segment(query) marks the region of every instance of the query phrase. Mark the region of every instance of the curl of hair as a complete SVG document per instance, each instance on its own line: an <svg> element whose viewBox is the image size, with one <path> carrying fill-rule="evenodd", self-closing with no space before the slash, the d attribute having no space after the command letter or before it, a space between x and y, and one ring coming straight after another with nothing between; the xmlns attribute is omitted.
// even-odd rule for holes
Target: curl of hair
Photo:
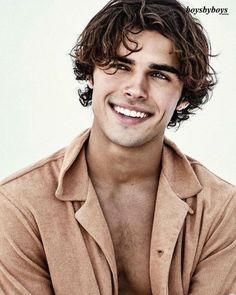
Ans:
<svg viewBox="0 0 236 295"><path fill-rule="evenodd" d="M186 101L189 103L187 107L180 111L175 111L169 123L169 127L175 126L185 120L209 100L211 92L217 81L215 72L210 63L210 58L215 56L211 54L211 47L202 26L198 20L192 17L190 13L186 12L186 8L176 0L110 0L108 4L93 17L79 37L70 54L72 58L74 71L77 80L81 81L92 80L93 73L95 66L107 67L111 62L116 62L117 54L117 49L122 43L130 53L141 50L136 42L132 38L130 32L134 33L138 31L149 30L155 30L162 34L173 42L174 50L177 56L179 63L180 78L183 82L183 90L179 102ZM83 90L79 90L80 103L84 106L92 105L92 90L88 87Z"/></svg>

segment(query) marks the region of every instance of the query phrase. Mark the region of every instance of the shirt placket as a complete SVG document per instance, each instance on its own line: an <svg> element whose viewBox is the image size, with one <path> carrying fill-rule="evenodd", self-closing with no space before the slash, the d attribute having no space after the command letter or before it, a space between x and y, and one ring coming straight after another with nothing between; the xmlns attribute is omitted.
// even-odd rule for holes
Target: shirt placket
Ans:
<svg viewBox="0 0 236 295"><path fill-rule="evenodd" d="M110 294L118 295L118 282L117 269L114 250L113 244L110 232L97 197L96 193L90 179L89 179L87 198L83 206L75 213L75 217L80 224L92 238L97 244L101 250L109 266L112 276L112 283L113 289ZM104 282L98 282L101 284Z"/></svg>

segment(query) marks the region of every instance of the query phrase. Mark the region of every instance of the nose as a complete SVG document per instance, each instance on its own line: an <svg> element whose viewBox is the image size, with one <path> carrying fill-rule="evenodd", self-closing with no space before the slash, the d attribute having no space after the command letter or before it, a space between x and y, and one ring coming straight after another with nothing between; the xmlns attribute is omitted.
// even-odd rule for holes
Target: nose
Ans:
<svg viewBox="0 0 236 295"><path fill-rule="evenodd" d="M133 99L146 100L147 98L147 84L146 77L141 74L137 73L129 77L125 82L123 93L126 98Z"/></svg>

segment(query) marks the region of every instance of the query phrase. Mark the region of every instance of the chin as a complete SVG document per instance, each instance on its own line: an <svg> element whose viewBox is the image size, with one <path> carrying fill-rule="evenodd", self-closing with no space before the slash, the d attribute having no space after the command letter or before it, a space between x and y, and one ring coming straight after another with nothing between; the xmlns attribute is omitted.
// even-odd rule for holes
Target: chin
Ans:
<svg viewBox="0 0 236 295"><path fill-rule="evenodd" d="M140 147L146 144L152 140L152 139L142 137L130 136L114 136L114 135L110 137L109 140L115 144L120 146L123 147L129 148L136 147Z"/></svg>

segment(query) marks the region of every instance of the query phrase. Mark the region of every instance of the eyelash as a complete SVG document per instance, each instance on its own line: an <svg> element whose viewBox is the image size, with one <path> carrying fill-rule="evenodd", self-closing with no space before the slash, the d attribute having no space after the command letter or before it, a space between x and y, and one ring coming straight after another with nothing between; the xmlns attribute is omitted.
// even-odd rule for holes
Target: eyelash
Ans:
<svg viewBox="0 0 236 295"><path fill-rule="evenodd" d="M116 68L118 70L127 70L128 72L129 68L127 65L120 63L116 63L118 64L113 64L112 67Z"/></svg>
<svg viewBox="0 0 236 295"><path fill-rule="evenodd" d="M169 81L170 80L169 77L168 77L161 72L160 71L156 71L152 73L153 78L154 77L157 77L161 79L161 80L165 80Z"/></svg>
<svg viewBox="0 0 236 295"><path fill-rule="evenodd" d="M162 80L166 80L168 81L170 80L168 76L164 75L162 72L158 71L153 71L155 72L151 72L151 76L155 78L158 78ZM110 66L116 68L116 70L118 70L129 71L130 69L126 64L119 63L115 64L114 64Z"/></svg>

